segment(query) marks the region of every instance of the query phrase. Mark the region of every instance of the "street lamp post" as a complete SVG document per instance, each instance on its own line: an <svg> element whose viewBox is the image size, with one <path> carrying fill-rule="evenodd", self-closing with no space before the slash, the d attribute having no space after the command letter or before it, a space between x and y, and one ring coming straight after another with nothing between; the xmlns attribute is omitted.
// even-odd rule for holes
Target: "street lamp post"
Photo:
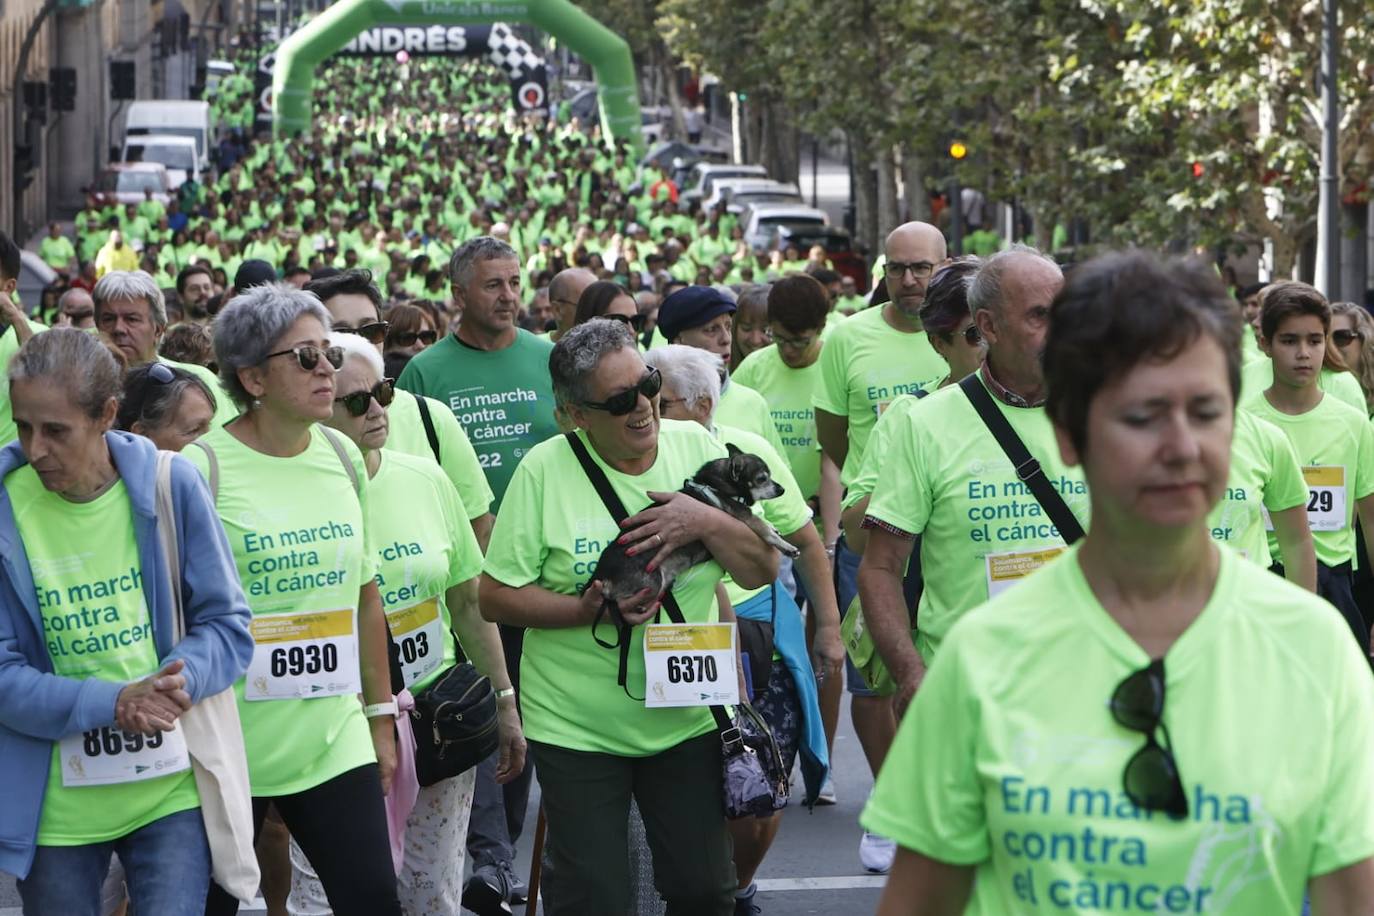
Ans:
<svg viewBox="0 0 1374 916"><path fill-rule="evenodd" d="M1321 150L1318 240L1316 283L1330 300L1341 298L1340 283L1340 217L1338 148L1339 134L1339 105L1337 73L1339 59L1338 0L1323 0L1323 31L1321 89L1323 116Z"/></svg>

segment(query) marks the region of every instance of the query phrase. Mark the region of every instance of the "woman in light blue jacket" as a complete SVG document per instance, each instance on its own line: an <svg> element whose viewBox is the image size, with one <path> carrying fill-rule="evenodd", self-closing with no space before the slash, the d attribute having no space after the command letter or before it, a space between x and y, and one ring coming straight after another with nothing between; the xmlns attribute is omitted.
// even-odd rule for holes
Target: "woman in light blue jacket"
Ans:
<svg viewBox="0 0 1374 916"><path fill-rule="evenodd" d="M120 371L109 351L79 330L57 329L34 336L14 357L7 372L19 440L0 451L0 869L17 875L25 913L99 916L100 888L113 852L124 865L133 906L141 916L182 916L201 912L210 879L209 850L187 747L176 720L195 703L227 688L243 673L251 655L248 614L230 549L204 482L192 465L178 457L171 461L172 500L178 539L186 636L173 645L175 607L166 563L158 541L155 505L156 447L144 438L111 430L118 403Z"/></svg>

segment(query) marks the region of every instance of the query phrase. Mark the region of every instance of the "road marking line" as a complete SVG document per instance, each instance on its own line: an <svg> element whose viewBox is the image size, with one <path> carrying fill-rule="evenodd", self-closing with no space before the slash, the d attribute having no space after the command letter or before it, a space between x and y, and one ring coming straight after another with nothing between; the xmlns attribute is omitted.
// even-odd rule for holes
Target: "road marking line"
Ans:
<svg viewBox="0 0 1374 916"><path fill-rule="evenodd" d="M779 892L809 890L842 890L866 888L882 888L888 879L883 875L857 875L853 876L814 877L767 879L758 879L756 883L759 891L766 892Z"/></svg>
<svg viewBox="0 0 1374 916"><path fill-rule="evenodd" d="M266 914L266 908L265 903L261 897L257 897L250 905L240 910L241 916L254 916L258 913ZM23 916L23 912L22 907L0 907L0 916Z"/></svg>

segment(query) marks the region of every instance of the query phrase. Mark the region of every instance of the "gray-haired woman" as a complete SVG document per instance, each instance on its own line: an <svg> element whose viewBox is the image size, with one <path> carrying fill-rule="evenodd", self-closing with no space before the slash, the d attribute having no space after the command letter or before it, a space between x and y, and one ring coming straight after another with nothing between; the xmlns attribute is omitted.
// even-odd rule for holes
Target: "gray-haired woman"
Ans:
<svg viewBox="0 0 1374 916"><path fill-rule="evenodd" d="M116 428L150 438L158 448L178 452L208 432L216 412L216 397L209 385L190 372L162 363L154 362L130 371L125 378L123 394L116 419Z"/></svg>
<svg viewBox="0 0 1374 916"><path fill-rule="evenodd" d="M642 812L654 858L655 882L671 913L726 914L733 912L735 883L722 800L719 739L708 707L647 708L642 629L660 607L660 596L649 588L619 603L621 616L632 629L624 679L619 676L621 653L600 647L592 631L603 595L592 574L603 547L619 539L650 555L653 570L675 549L700 540L715 558L679 574L672 590L687 622L701 624L718 620L717 586L727 571L746 587L763 587L777 575L778 555L743 523L676 490L704 464L728 453L699 425L659 420L660 375L645 366L629 330L619 323L596 318L564 334L550 356L550 372L557 401L576 427L574 435L632 515L621 530L591 484L568 437L554 437L532 448L517 467L495 526L480 585L481 610L490 620L527 627L521 665L525 730L540 775L553 864L546 913L557 914L625 914L629 905L627 824L631 795Z"/></svg>
<svg viewBox="0 0 1374 916"><path fill-rule="evenodd" d="M236 421L210 432L186 453L209 478L252 611L256 648L246 676L237 685L257 825L270 801L315 867L336 915L400 914L382 798L396 764L385 625L375 574L377 554L365 527L368 475L355 445L319 426L331 417L342 352L329 346L329 315L314 295L271 283L237 296L216 317L213 331L222 384L244 411ZM238 903L220 888L212 886L206 914L236 913Z"/></svg>
<svg viewBox="0 0 1374 916"><path fill-rule="evenodd" d="M110 351L83 330L57 329L35 335L14 357L7 370L19 440L0 451L0 736L0 869L17 875L26 913L90 916L100 913L101 886L114 852L122 860L134 906L144 916L173 916L198 911L210 882L210 854L187 744L177 722L194 704L227 688L244 671L251 653L247 607L224 535L201 477L180 457L170 464L171 501L177 536L186 636L174 643L176 609L154 512L157 451L145 438L111 430L120 391L119 369Z"/></svg>

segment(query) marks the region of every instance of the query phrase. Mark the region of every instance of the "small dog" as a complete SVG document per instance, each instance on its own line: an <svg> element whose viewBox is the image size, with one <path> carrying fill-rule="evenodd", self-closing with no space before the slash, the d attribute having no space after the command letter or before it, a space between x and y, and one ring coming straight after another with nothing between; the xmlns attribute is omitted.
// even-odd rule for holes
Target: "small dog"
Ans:
<svg viewBox="0 0 1374 916"><path fill-rule="evenodd" d="M706 462L679 491L722 511L743 522L763 540L786 556L794 558L801 552L783 539L771 524L753 514L751 508L755 501L775 498L783 494L784 488L771 478L767 464L760 458L727 444L729 457ZM692 566L712 559L704 542L696 541L677 548L652 574L645 568L656 552L648 548L633 556L626 554L627 546L612 542L601 554L592 578L602 583L603 601L601 610L618 626L621 622L619 602L646 589L656 589L659 595L665 593L679 574Z"/></svg>

